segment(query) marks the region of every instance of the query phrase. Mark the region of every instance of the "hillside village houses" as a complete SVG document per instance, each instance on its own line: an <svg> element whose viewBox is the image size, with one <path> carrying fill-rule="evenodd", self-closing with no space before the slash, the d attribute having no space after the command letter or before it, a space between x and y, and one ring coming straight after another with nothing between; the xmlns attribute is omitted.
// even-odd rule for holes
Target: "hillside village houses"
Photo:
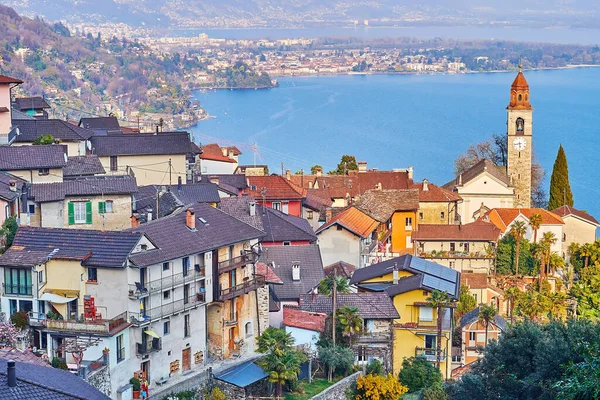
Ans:
<svg viewBox="0 0 600 400"><path fill-rule="evenodd" d="M161 393L224 362L238 363L255 352L255 339L269 326L286 328L302 344L313 347L331 310L331 298L316 290L324 276L348 277L352 293L340 295L339 304L357 305L365 325L353 348L357 365L380 359L388 371L398 374L403 357L419 356L435 362L437 316L426 300L434 290L446 291L455 304L463 283L479 304L493 305L499 313L488 336L495 339L505 329L509 308L501 278L493 274L498 243L509 234L516 220L527 226L526 239L534 242L549 231L558 239L550 250L567 258L570 243L593 243L599 222L591 215L567 205L551 211L530 207L531 183L532 110L526 78L520 71L511 87L507 116L508 166L500 168L484 158L442 187L426 180L415 181L413 167L382 172L359 161L357 170L344 175L312 174L268 174L266 166L241 165L238 147L194 143L188 132L142 132L120 126L116 117L84 118L77 124L47 118L46 108L40 100L15 100L12 89L23 81L0 75L0 223L14 217L19 226L13 243L0 258L0 314L5 321L18 311L28 313L31 336L29 346L38 357L62 359L85 380L109 373L110 383L98 388L114 400L132 396L129 379L136 375L148 380L151 393ZM453 305L442 315L442 376L477 359L473 346L485 345L475 309L461 319L461 346L452 347ZM530 222L533 214L541 215L541 226L534 232ZM40 136L52 135L51 143L35 146ZM535 279L525 276L519 287Z"/></svg>

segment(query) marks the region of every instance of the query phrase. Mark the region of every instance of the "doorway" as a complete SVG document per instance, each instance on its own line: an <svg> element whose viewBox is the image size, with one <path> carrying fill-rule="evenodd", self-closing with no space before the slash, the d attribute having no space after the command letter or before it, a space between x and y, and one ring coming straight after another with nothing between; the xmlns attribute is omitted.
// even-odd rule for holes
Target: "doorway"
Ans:
<svg viewBox="0 0 600 400"><path fill-rule="evenodd" d="M191 369L191 348L187 348L182 350L182 371L186 371Z"/></svg>
<svg viewBox="0 0 600 400"><path fill-rule="evenodd" d="M141 363L141 368L142 374L146 381L151 382L150 377L150 361L146 361Z"/></svg>

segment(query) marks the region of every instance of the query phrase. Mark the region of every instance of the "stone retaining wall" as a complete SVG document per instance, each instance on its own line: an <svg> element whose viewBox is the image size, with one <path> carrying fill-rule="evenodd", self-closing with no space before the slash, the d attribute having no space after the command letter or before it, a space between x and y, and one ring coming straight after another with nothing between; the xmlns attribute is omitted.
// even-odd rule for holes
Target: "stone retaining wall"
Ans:
<svg viewBox="0 0 600 400"><path fill-rule="evenodd" d="M351 386L357 381L358 377L362 375L362 372L360 371L343 379L331 386L326 389L320 393L312 397L310 400L341 400L346 399L346 390Z"/></svg>

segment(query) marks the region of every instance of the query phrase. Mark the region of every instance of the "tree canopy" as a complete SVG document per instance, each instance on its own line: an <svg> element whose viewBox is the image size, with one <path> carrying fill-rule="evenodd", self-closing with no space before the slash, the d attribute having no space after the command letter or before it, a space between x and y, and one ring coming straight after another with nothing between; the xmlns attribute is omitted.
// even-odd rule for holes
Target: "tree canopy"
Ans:
<svg viewBox="0 0 600 400"><path fill-rule="evenodd" d="M343 155L340 162L335 170L329 172L329 174L337 175L341 175L348 174L348 171L353 171L351 170L358 171L358 164L354 155Z"/></svg>
<svg viewBox="0 0 600 400"><path fill-rule="evenodd" d="M574 203L569 180L567 159L562 145L560 145L553 169L550 182L550 195L548 205L548 210L553 210L564 205L573 206Z"/></svg>

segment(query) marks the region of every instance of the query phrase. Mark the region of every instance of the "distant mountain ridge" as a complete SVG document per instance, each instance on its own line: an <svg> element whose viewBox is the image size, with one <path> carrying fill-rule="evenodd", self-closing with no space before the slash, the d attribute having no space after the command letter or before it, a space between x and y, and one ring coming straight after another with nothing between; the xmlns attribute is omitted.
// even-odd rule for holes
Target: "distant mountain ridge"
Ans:
<svg viewBox="0 0 600 400"><path fill-rule="evenodd" d="M368 19L380 24L393 24L398 21L418 23L427 22L446 25L479 24L491 21L505 21L523 24L529 23L548 26L566 25L570 26L591 27L600 21L600 2L596 0L421 0L417 2L411 0L186 0L4 0L5 4L28 16L38 15L51 20L64 20L68 22L113 23L122 22L133 26L174 27L282 27L351 23L355 20Z"/></svg>

